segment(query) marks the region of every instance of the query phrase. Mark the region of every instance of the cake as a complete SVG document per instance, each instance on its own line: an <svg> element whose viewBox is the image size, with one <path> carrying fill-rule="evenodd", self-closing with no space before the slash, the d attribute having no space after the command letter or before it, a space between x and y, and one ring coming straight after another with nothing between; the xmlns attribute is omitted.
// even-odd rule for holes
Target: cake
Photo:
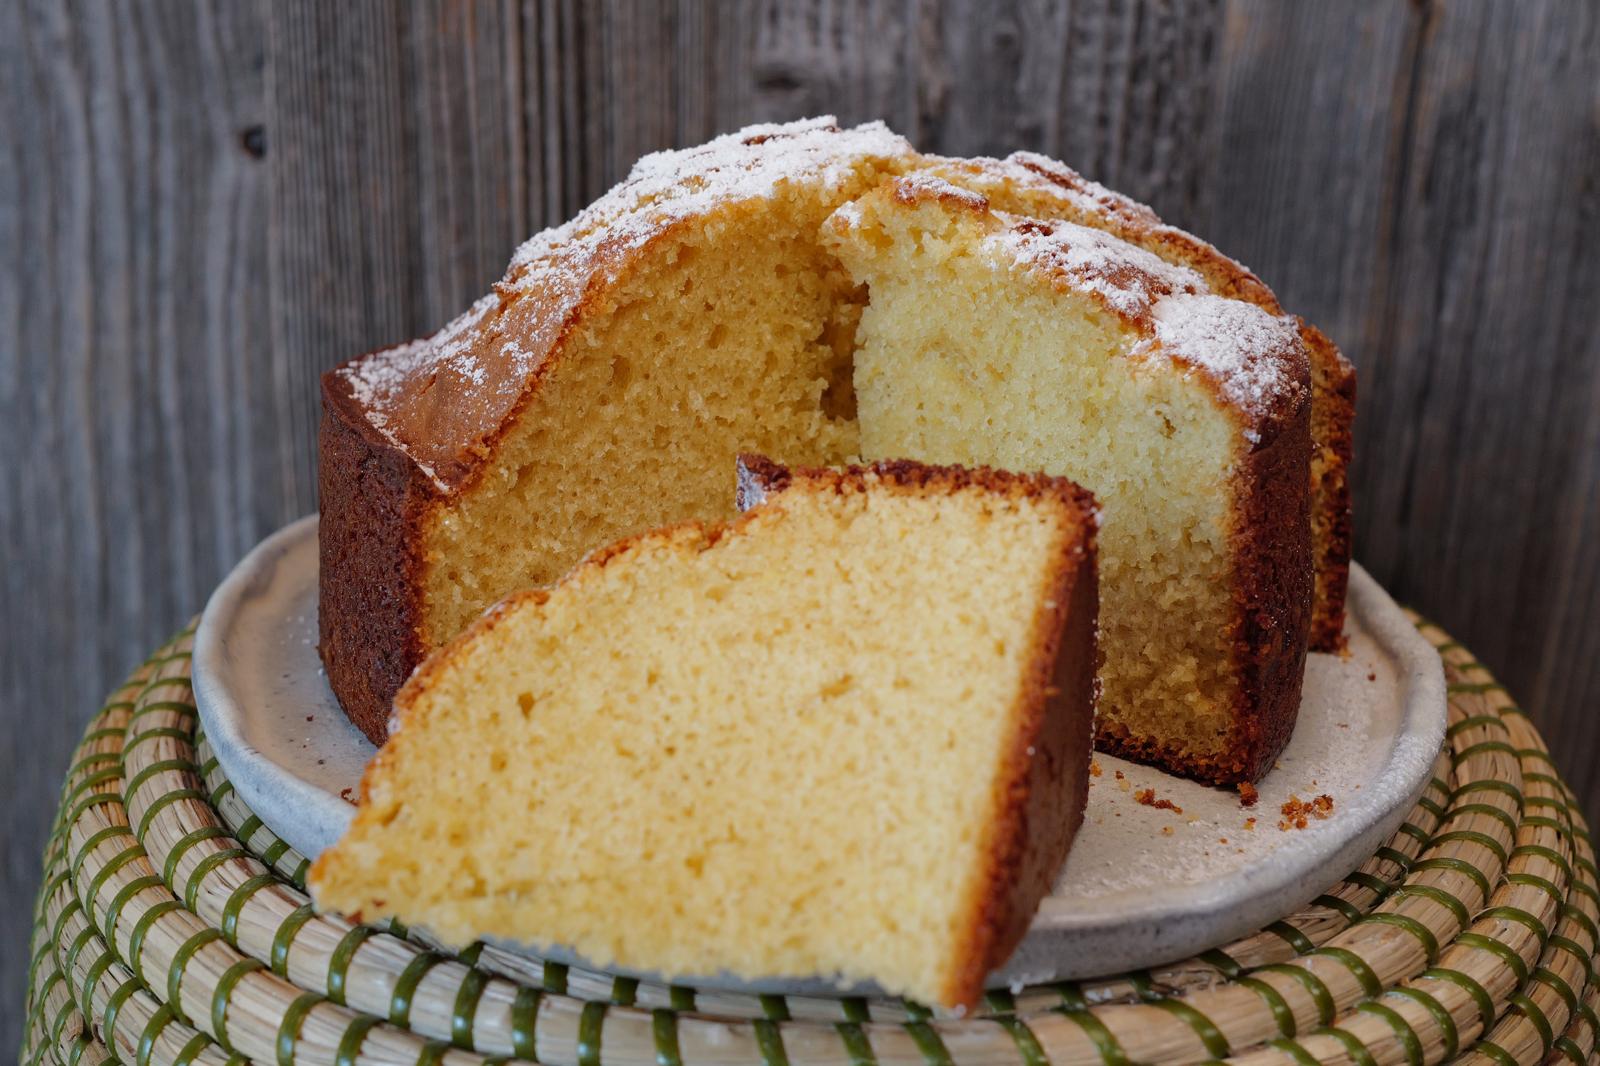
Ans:
<svg viewBox="0 0 1600 1066"><path fill-rule="evenodd" d="M1297 715L1311 601L1308 489L1310 381L1308 358L1296 321L1214 293L1201 276L1093 228L994 211L985 196L925 173L901 177L842 207L824 228L824 241L871 294L857 328L854 378L862 456L914 455L931 462L977 464L1067 476L1094 489L1102 509L1100 553L1103 700L1096 740L1101 749L1219 784L1256 779L1286 743Z"/></svg>
<svg viewBox="0 0 1600 1066"><path fill-rule="evenodd" d="M538 235L520 250L495 290L437 335L353 360L324 376L319 468L321 506L320 649L333 690L353 723L380 744L394 694L419 663L497 599L519 588L553 583L590 550L652 525L732 514L720 477L734 454L757 450L794 464L839 465L864 456L856 400L856 327L870 294L822 238L824 221L892 178L920 173L981 190L998 211L1077 219L1133 252L1146 245L1171 266L1184 266L1227 308L1245 302L1277 315L1270 291L1196 239L1159 225L1151 214L1077 178L1048 179L1017 160L960 162L921 155L878 123L844 130L822 119L746 129L692 149L646 156L627 180L565 225ZM1349 517L1336 492L1318 490L1315 518L1306 492L1289 491L1273 509L1304 507L1317 534L1318 582L1328 595L1317 616L1338 633ZM1334 410L1348 451L1348 419L1313 381L1312 420ZM1301 472L1309 487L1318 478L1317 456L1332 456L1342 486L1344 451L1320 447ZM1297 671L1302 652L1291 647L1274 659L1277 674Z"/></svg>
<svg viewBox="0 0 1600 1066"><path fill-rule="evenodd" d="M840 974L933 1004L968 1007L1022 936L1066 855L1086 802L1095 681L1095 520L1092 496L1064 479L896 462L841 470L794 470L751 458L739 482L748 512L726 523L689 523L635 535L594 553L553 587L517 593L487 613L409 678L395 702L396 732L367 769L351 829L315 862L309 881L317 905L370 920L394 915L455 945L488 934L535 946L567 945L598 965L676 976L729 972L749 978Z"/></svg>

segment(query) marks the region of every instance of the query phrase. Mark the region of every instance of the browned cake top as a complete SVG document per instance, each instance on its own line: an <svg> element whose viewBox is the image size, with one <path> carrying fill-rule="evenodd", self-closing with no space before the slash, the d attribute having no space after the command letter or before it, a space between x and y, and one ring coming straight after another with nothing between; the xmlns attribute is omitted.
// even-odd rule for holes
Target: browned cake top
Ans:
<svg viewBox="0 0 1600 1066"><path fill-rule="evenodd" d="M902 205L932 201L994 221L996 228L984 235L1003 255L1046 276L1060 286L1084 293L1145 337L1124 354L1133 359L1169 358L1204 376L1223 400L1244 416L1246 437L1254 444L1272 435L1285 417L1310 397L1309 358L1295 318L1270 313L1255 304L1214 294L1202 275L1101 230L1065 221L1044 221L991 210L985 195L956 186L933 174L919 173L893 179L889 194ZM841 208L839 218L847 225L860 216L861 202Z"/></svg>
<svg viewBox="0 0 1600 1066"><path fill-rule="evenodd" d="M1254 275L1198 238L1161 222L1149 208L1084 178L1058 161L1023 151L1002 159L921 156L880 122L842 130L828 116L786 124L752 126L693 148L646 155L626 179L570 221L534 236L516 252L505 276L494 289L435 335L351 360L326 376L326 396L352 422L366 425L410 460L436 490L449 495L469 480L541 377L548 360L589 300L611 283L633 254L657 237L721 204L769 197L787 181L802 181L840 187L878 159L897 170L918 167L981 189L985 183L1007 183L1026 195L1047 196L1107 225L1113 236L1074 226L1069 239L1047 240L1048 234L1018 222L1018 248L1048 259L1051 248L1106 248L1118 237L1143 245L1180 244L1217 290L1277 312L1276 300ZM1247 325L1236 308L1231 325L1214 323L1207 333L1196 320L1222 304L1193 302L1186 323L1169 318L1168 335L1188 352L1197 368L1215 367L1225 346L1217 343ZM1139 270L1161 279L1173 292L1205 291L1198 275L1147 254ZM1269 408L1277 394L1259 373L1254 397ZM1139 278L1127 273L1124 278L1137 289Z"/></svg>

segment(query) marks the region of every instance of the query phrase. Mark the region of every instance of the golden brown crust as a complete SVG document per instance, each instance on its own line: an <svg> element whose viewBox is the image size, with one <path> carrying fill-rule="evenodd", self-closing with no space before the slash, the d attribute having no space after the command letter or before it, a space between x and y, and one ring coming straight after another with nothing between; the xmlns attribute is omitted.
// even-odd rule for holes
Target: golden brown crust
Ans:
<svg viewBox="0 0 1600 1066"><path fill-rule="evenodd" d="M1310 421L1312 405L1308 398L1290 418L1293 428L1251 452L1235 474L1240 500L1231 537L1236 567L1232 581L1237 628L1232 635L1232 652L1243 696L1237 711L1238 732L1242 739L1234 753L1233 771L1216 777L1222 783L1259 780L1290 739L1299 708L1312 603L1313 580L1309 490L1306 472L1310 456Z"/></svg>
<svg viewBox="0 0 1600 1066"><path fill-rule="evenodd" d="M976 488L1004 496L1042 499L1053 498L1075 510L1093 516L1098 508L1092 492L1069 479L1040 473L1018 473L985 466L937 465L902 458L836 467L786 466L764 456L744 452L735 458L739 482L759 487L763 497L740 509L758 506L768 498L801 484L810 489L830 488L841 493L863 491L875 482L920 491L950 493Z"/></svg>
<svg viewBox="0 0 1600 1066"><path fill-rule="evenodd" d="M332 372L323 376L323 413L319 430L319 651L330 685L352 723L375 744L382 745L387 737L387 723L394 695L426 653L422 630L420 532L427 510L437 504L434 491L410 458L373 430L359 413L354 411L343 381Z"/></svg>
<svg viewBox="0 0 1600 1066"><path fill-rule="evenodd" d="M1343 623L1350 562L1353 551L1353 537L1350 474L1354 444L1353 429L1356 407L1356 369L1323 332L1301 319L1301 330L1310 352L1313 378L1311 481L1312 538L1314 547L1315 594L1310 641L1311 650L1333 652L1345 647Z"/></svg>

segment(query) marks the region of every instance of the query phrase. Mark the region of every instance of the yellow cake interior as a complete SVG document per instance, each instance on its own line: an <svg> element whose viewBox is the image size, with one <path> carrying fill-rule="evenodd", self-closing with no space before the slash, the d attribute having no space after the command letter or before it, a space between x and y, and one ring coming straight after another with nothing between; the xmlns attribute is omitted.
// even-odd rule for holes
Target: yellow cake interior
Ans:
<svg viewBox="0 0 1600 1066"><path fill-rule="evenodd" d="M460 943L486 930L532 944L568 943L594 962L680 974L805 975L841 972L929 1002L948 1002L990 873L984 861L1019 725L1026 675L1039 649L1042 603L1083 532L1059 501L967 489L952 494L788 492L723 533L689 526L647 535L552 588L513 599L416 676L399 695L400 727L369 772L362 805L349 833L312 874L319 905L351 913L421 917L445 941Z"/></svg>
<svg viewBox="0 0 1600 1066"><path fill-rule="evenodd" d="M731 515L730 471L735 454L755 451L794 464L838 464L858 453L850 374L851 335L860 297L816 236L822 222L842 199L864 190L878 175L868 171L856 185L833 191L814 185L785 186L773 200L724 208L703 225L686 226L656 241L623 281L585 321L478 483L427 534L426 594L427 643L441 644L507 592L555 581L590 550L646 528L682 520Z"/></svg>
<svg viewBox="0 0 1600 1066"><path fill-rule="evenodd" d="M1092 297L1025 266L988 232L995 222L936 202L903 205L886 193L875 193L845 211L828 232L849 271L869 285L870 299L860 323L854 377L863 457L912 456L935 463L980 464L1066 476L1093 490L1101 507L1101 733L1138 744L1154 739L1189 760L1224 756L1233 737L1236 682L1228 652L1230 608L1228 482L1240 430L1206 385L1174 372L1166 360L1126 357L1141 336Z"/></svg>

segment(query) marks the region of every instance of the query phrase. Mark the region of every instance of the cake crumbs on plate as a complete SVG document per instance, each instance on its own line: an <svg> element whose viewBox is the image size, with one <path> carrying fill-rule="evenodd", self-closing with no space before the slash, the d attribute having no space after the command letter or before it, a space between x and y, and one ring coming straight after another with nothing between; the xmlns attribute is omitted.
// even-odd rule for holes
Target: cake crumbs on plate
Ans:
<svg viewBox="0 0 1600 1066"><path fill-rule="evenodd" d="M1251 782L1240 782L1237 787L1240 797L1241 806L1252 807L1259 801L1259 792Z"/></svg>
<svg viewBox="0 0 1600 1066"><path fill-rule="evenodd" d="M1284 818L1278 822L1278 828L1282 831L1307 828L1310 819L1324 820L1330 816L1334 807L1333 797L1323 793L1310 801L1301 801L1297 795L1292 795L1279 809Z"/></svg>
<svg viewBox="0 0 1600 1066"><path fill-rule="evenodd" d="M1091 759L1089 766L1089 773L1091 777L1098 777L1102 776L1103 770L1097 759Z"/></svg>
<svg viewBox="0 0 1600 1066"><path fill-rule="evenodd" d="M1137 802L1143 805L1161 809L1170 810L1177 814L1183 814L1183 809L1168 799L1158 798L1153 787L1148 787L1135 792L1134 797Z"/></svg>
<svg viewBox="0 0 1600 1066"><path fill-rule="evenodd" d="M1162 827L1161 832L1163 836L1170 836L1174 834L1174 830L1172 826L1168 825Z"/></svg>
<svg viewBox="0 0 1600 1066"><path fill-rule="evenodd" d="M1256 818L1250 817L1245 820L1244 826L1247 831L1254 831L1256 824Z"/></svg>

